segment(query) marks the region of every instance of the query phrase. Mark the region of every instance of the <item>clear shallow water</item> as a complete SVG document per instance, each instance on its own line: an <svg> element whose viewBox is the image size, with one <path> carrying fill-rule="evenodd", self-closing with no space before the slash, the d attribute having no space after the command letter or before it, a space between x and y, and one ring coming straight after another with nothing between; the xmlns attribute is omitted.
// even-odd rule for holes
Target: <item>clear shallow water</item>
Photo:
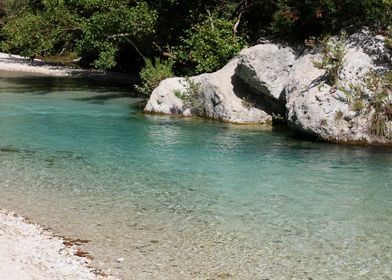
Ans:
<svg viewBox="0 0 392 280"><path fill-rule="evenodd" d="M7 77L0 80L0 207L16 210L64 235L92 240L85 248L96 257L96 263L104 268L111 267L116 274L128 279L392 279L392 149L341 146L297 140L286 133L261 127L235 126L206 121L138 114L137 100L124 96L125 89L76 81L53 79ZM119 258L124 258L124 262L115 262Z"/></svg>

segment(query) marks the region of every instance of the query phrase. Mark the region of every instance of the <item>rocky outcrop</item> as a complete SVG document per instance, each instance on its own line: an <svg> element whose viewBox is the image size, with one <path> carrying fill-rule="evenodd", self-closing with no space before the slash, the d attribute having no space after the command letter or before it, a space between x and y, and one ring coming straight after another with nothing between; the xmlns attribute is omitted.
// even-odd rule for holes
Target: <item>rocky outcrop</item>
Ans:
<svg viewBox="0 0 392 280"><path fill-rule="evenodd" d="M376 120L382 112L377 112L373 104L378 92L371 92L366 87L365 77L372 70L382 74L391 69L390 51L385 47L381 36L375 37L366 32L361 32L348 37L346 48L347 50L342 68L340 72L337 86L332 87L326 83L325 71L314 66L314 62L321 60L321 55L317 53L303 55L295 63L292 70L290 80L287 86L287 123L293 129L316 137L325 141L355 143L385 144L392 143L392 119L383 115L381 120ZM387 97L384 102L389 102Z"/></svg>
<svg viewBox="0 0 392 280"><path fill-rule="evenodd" d="M236 75L251 87L255 89L255 92L261 95L274 100L274 102L272 102L278 106L272 111L283 113L286 100L286 85L288 84L291 71L296 58L295 54L292 48L283 46L276 44L262 44L246 49L239 54L239 62L235 71Z"/></svg>
<svg viewBox="0 0 392 280"><path fill-rule="evenodd" d="M177 114L186 116L199 115L210 118L235 123L267 123L272 121L271 115L261 109L256 107L251 101L245 98L248 93L246 85L245 85L233 75L238 64L238 58L235 58L220 70L214 73L204 74L187 79L183 78L172 78L162 81L158 87L153 91L144 111L150 112L170 114ZM196 111L187 103L197 103L198 107Z"/></svg>
<svg viewBox="0 0 392 280"><path fill-rule="evenodd" d="M372 71L381 74L391 70L392 51L385 47L383 36L373 36L367 30L348 36L346 43L346 52L343 65L340 70L337 85L329 85L326 71L316 67L315 62L321 60L320 50L308 50L298 56L293 48L281 44L267 43L249 48L244 50L226 66L217 72L193 77L188 80L181 78L173 78L165 80L153 92L145 110L149 112L182 114L188 116L197 114L211 118L236 123L261 123L270 122L278 115L293 129L326 141L355 143L392 144L392 96L383 96L385 111L380 111L380 106L374 104L378 97L377 90L368 89L364 78ZM194 91L197 84L197 94L190 93Z"/></svg>

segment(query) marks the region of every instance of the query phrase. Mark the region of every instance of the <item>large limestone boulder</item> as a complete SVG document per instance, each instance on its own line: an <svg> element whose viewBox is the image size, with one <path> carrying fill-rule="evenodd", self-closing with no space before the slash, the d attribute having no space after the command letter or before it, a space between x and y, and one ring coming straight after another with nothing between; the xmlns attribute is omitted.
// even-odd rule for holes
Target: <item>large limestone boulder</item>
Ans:
<svg viewBox="0 0 392 280"><path fill-rule="evenodd" d="M235 58L220 70L214 73L204 74L187 79L183 78L172 78L164 80L160 84L152 93L145 108L146 112L162 113L169 114L177 114L186 116L199 115L210 118L235 123L267 123L272 121L272 117L261 108L257 108L255 103L248 101L244 97L248 94L247 87L239 80L235 76L235 69L238 63L238 58ZM198 103L196 110L187 104L191 102ZM188 92L197 90L197 94ZM189 101L190 97L196 100ZM192 97L188 96L191 93Z"/></svg>
<svg viewBox="0 0 392 280"><path fill-rule="evenodd" d="M183 100L176 96L175 93L185 91L185 79L176 77L174 78L169 78L161 81L159 85L152 93L144 110L147 112L151 112L165 114L175 114L187 116L192 116L190 108L184 108Z"/></svg>
<svg viewBox="0 0 392 280"><path fill-rule="evenodd" d="M376 113L373 103L375 93L365 89L364 77L372 70L382 73L391 69L390 51L384 45L382 37L375 37L366 32L360 32L349 37L346 45L347 51L344 64L339 76L338 87L332 87L326 84L325 71L315 67L313 62L321 60L321 56L316 53L308 53L299 58L294 64L288 85L287 104L287 121L290 127L294 129L326 141L356 143L385 144L392 143L392 120L386 116L382 116ZM355 104L353 86L361 87L361 106ZM374 127L378 125L376 118L382 117L383 132L378 134ZM388 97L392 100L392 96Z"/></svg>
<svg viewBox="0 0 392 280"><path fill-rule="evenodd" d="M389 102L389 109L383 111L377 110L375 103L377 92L366 87L365 76L371 71L381 74L391 70L392 51L385 46L383 36L373 36L368 30L350 35L346 43L347 50L343 66L339 74L338 85L328 85L326 71L315 67L314 62L321 60L320 50L307 51L298 57L292 48L280 44L268 43L245 49L222 69L214 73L199 75L189 79L173 78L165 80L154 90L144 111L169 114L178 114L186 116L198 115L219 120L236 123L269 123L280 114L292 129L318 138L325 141L353 143L384 144L392 144L392 96L387 96L383 102ZM360 99L356 94L355 87L360 89Z"/></svg>
<svg viewBox="0 0 392 280"><path fill-rule="evenodd" d="M285 89L289 81L291 69L296 59L296 55L291 47L285 47L278 44L268 43L266 44L257 45L244 50L238 55L239 61L236 71L237 76L250 86L254 88L260 95L265 95L284 105L285 101Z"/></svg>

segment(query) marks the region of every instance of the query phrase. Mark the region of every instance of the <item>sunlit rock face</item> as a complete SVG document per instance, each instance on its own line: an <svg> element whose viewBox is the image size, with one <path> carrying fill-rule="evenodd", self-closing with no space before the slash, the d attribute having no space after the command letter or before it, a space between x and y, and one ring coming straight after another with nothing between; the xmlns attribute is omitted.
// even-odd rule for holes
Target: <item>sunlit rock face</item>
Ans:
<svg viewBox="0 0 392 280"><path fill-rule="evenodd" d="M371 36L369 32L364 31L349 36L346 45L346 53L342 69L339 75L338 86L331 86L326 83L325 71L314 66L314 61L320 61L321 55L317 52L304 54L295 62L290 75L290 80L287 87L286 107L288 124L291 128L327 141L339 142L379 144L392 144L392 121L391 116L387 116L383 113L377 114L374 102L376 93L365 88L364 78L370 70L381 74L391 70L391 51L385 46L383 36ZM353 87L360 87L361 97L357 104L353 95ZM389 102L392 102L392 96L389 96ZM376 120L379 116L383 120ZM383 101L388 102L388 97Z"/></svg>
<svg viewBox="0 0 392 280"><path fill-rule="evenodd" d="M319 49L301 51L281 43L267 43L254 46L243 50L223 68L216 72L187 78L171 78L163 81L153 92L145 108L146 112L173 114L188 116L196 115L234 123L271 123L277 117L287 123L290 128L304 134L312 136L324 141L354 143L381 144L392 144L392 114L378 114L374 102L376 93L365 88L361 94L362 109L354 104L352 94L353 86L364 85L364 77L371 71L381 74L391 70L392 51L385 46L383 37L379 35L375 36L366 30L350 35L346 41L346 52L343 65L339 74L337 85L328 85L326 71L315 66L315 62L320 61L322 57ZM392 96L387 96L383 102L389 102L392 112Z"/></svg>
<svg viewBox="0 0 392 280"><path fill-rule="evenodd" d="M235 73L235 69L238 63L238 58L235 58L224 67L217 72L204 74L187 79L183 78L172 78L162 81L158 87L153 91L144 111L149 112L169 114L177 114L186 116L199 115L210 118L235 123L267 123L272 121L272 116L256 106L253 102L242 97L246 96L247 92L247 86L236 78ZM191 106L187 106L187 99L191 98L196 99L188 101L196 104L196 110ZM189 93L193 96L188 98Z"/></svg>

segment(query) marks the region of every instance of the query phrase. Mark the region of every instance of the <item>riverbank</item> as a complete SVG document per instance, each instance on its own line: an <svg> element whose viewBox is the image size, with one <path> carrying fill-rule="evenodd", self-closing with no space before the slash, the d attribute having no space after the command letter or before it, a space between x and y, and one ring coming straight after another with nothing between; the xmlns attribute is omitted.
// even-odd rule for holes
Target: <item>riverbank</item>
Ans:
<svg viewBox="0 0 392 280"><path fill-rule="evenodd" d="M91 72L90 70L86 70L68 67L48 65L41 61L36 59L37 60L31 61L30 59L17 55L13 55L4 53L0 53L0 70L6 71L19 72L39 74L46 75L63 77L68 76L86 74Z"/></svg>
<svg viewBox="0 0 392 280"><path fill-rule="evenodd" d="M28 75L49 76L56 77L66 77L91 78L95 80L105 81L128 82L132 83L136 81L136 77L128 73L108 72L91 69L85 69L73 67L60 66L48 64L40 60L36 59L33 62L29 59L18 55L14 55L0 52L0 71L7 71L7 76L14 74L21 75L23 74ZM4 76L4 73L0 74Z"/></svg>
<svg viewBox="0 0 392 280"><path fill-rule="evenodd" d="M67 280L82 279L116 279L97 269L93 268L92 262L78 246L73 241L57 236L53 233L36 224L33 224L24 218L17 216L15 213L0 209L0 278L12 280L27 280L31 279L38 280L61 279ZM103 80L130 80L130 77L120 73L107 73L99 71L49 65L41 61L36 60L32 63L29 59L16 55L0 53L0 77L15 78L27 77L31 76L38 77L54 77L58 78L67 77L71 78L75 77L88 78Z"/></svg>
<svg viewBox="0 0 392 280"><path fill-rule="evenodd" d="M0 274L2 279L26 280L33 279L37 280L56 279L89 279L93 280L102 279L115 279L109 276L104 276L104 273L97 274L91 266L89 258L76 256L82 254L80 250L74 245L48 231L43 229L41 226L27 222L23 217L18 217L12 212L0 210Z"/></svg>

